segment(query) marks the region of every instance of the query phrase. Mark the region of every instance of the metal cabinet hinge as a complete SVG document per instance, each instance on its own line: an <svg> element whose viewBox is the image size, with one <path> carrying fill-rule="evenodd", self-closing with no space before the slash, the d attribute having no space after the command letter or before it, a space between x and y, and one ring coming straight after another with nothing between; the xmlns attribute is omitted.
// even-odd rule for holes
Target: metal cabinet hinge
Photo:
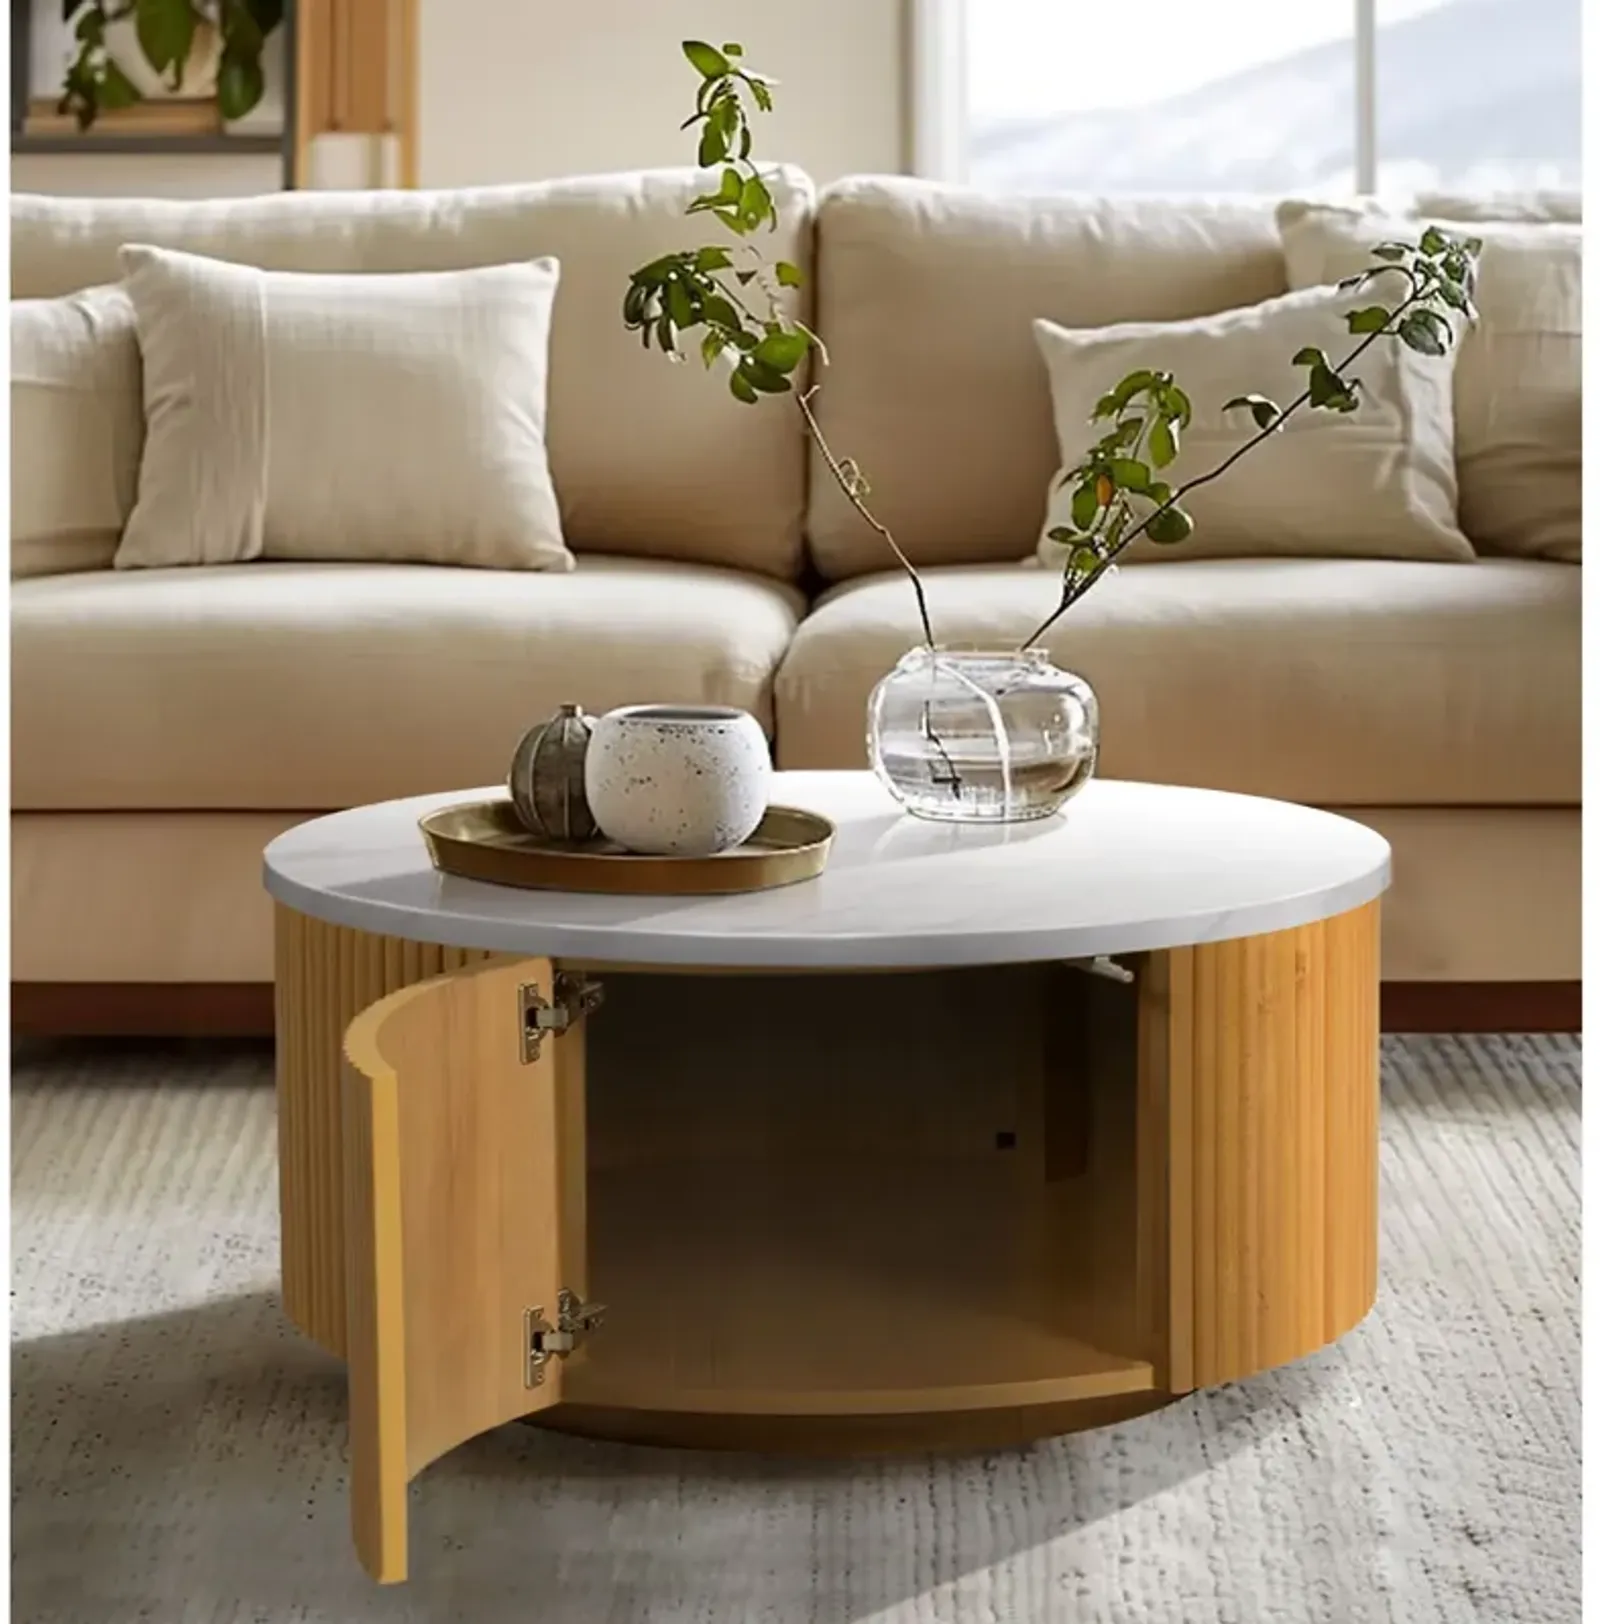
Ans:
<svg viewBox="0 0 1600 1624"><path fill-rule="evenodd" d="M1137 979L1134 972L1107 955L1097 955L1092 957L1064 960L1067 967L1079 969L1091 974L1123 984L1131 984Z"/></svg>
<svg viewBox="0 0 1600 1624"><path fill-rule="evenodd" d="M531 1064L541 1058L545 1033L562 1034L599 1007L603 1000L603 984L576 972L561 971L555 974L551 998L547 999L535 983L526 983L519 986L519 1016L523 1064Z"/></svg>
<svg viewBox="0 0 1600 1624"><path fill-rule="evenodd" d="M587 1303L565 1287L558 1292L556 1319L554 1326L547 1320L542 1305L524 1310L525 1386L532 1389L545 1381L545 1367L552 1357L568 1357L589 1333L599 1327L605 1313L604 1305Z"/></svg>

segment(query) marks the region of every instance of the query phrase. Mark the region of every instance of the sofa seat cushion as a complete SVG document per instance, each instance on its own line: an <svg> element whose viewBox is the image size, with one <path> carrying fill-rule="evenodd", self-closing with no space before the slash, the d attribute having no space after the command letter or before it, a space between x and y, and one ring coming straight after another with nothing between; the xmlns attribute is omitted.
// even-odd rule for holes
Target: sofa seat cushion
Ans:
<svg viewBox="0 0 1600 1624"><path fill-rule="evenodd" d="M589 557L571 575L375 564L256 563L212 568L64 575L16 582L12 594L13 805L26 810L319 810L500 780L522 731L566 701L596 712L629 702L714 703L744 707L771 729L770 682L804 607L798 592L768 580L698 565Z"/></svg>
<svg viewBox="0 0 1600 1624"><path fill-rule="evenodd" d="M1100 584L1052 629L1045 642L1057 662L1085 676L1097 690L1102 714L1101 774L1253 793L1330 806L1574 805L1580 793L1580 568L1548 561L1487 559L1471 564L1376 560L1249 559L1128 566ZM779 764L787 768L852 767L864 762L864 711L873 684L918 637L912 594L902 576L878 575L834 588L801 627L776 681ZM1013 647L1047 615L1059 591L1054 574L1013 566L971 566L924 571L935 630L950 645Z"/></svg>

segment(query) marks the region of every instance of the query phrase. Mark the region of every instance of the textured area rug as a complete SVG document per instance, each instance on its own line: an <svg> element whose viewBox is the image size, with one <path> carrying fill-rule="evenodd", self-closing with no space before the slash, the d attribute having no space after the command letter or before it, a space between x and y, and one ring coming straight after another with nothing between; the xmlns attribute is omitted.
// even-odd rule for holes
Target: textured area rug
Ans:
<svg viewBox="0 0 1600 1624"><path fill-rule="evenodd" d="M256 1047L64 1048L17 1054L13 1086L13 1612L29 1624L427 1620L429 1624L691 1624L977 1624L1446 1624L1553 1624L1578 1618L1578 1043L1567 1038L1386 1039L1384 1054L1383 1286L1377 1310L1357 1332L1315 1358L1118 1427L989 1457L835 1465L633 1449L510 1427L477 1440L429 1471L412 1489L412 1583L382 1592L360 1574L348 1543L340 1367L298 1339L277 1308L273 1102L267 1053Z"/></svg>

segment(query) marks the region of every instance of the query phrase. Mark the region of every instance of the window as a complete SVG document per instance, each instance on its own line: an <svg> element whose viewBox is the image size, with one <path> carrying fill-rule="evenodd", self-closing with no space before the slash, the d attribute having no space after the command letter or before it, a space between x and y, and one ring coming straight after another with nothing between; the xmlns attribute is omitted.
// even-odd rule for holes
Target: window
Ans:
<svg viewBox="0 0 1600 1624"><path fill-rule="evenodd" d="M920 0L917 168L924 173L1010 190L1319 192L1520 189L1580 184L1579 0L1149 0L1118 12L1049 0Z"/></svg>

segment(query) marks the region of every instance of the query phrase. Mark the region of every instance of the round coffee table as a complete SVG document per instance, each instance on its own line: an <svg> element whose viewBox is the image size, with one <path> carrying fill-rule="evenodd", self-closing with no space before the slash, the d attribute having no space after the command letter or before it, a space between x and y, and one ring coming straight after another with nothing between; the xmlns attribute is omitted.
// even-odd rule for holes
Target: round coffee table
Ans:
<svg viewBox="0 0 1600 1624"><path fill-rule="evenodd" d="M985 829L905 818L868 773L779 774L773 798L829 815L839 832L821 878L753 896L677 899L526 892L445 877L431 868L417 826L420 814L491 790L384 803L311 821L268 846L265 883L276 900L283 1290L290 1317L349 1364L356 1545L376 1576L403 1576L405 1482L457 1442L513 1418L636 1441L824 1451L993 1446L1120 1419L1311 1352L1359 1321L1376 1292L1378 904L1390 863L1382 838L1341 817L1258 798L1099 780L1053 820Z"/></svg>

